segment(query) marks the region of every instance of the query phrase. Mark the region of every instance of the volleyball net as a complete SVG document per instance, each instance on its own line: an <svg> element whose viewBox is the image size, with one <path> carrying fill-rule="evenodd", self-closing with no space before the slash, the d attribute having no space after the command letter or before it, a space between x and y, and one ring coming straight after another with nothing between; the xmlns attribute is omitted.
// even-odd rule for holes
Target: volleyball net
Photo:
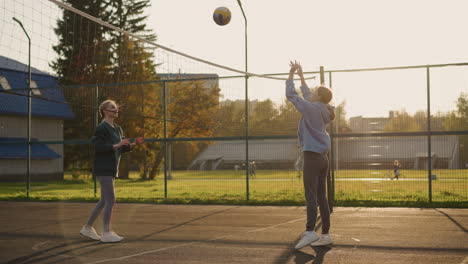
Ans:
<svg viewBox="0 0 468 264"><path fill-rule="evenodd" d="M90 179L93 149L89 141L101 119L98 109L100 102L113 98L119 105L119 117L116 122L122 127L127 138L145 137L146 143L122 159L119 175L123 178L156 179L150 192L139 191L139 185L126 188L129 197L149 198L160 197L239 200L252 197L260 201L302 201L302 157L297 140L297 125L301 115L285 98L284 83L288 73L262 74L244 71L219 62L213 62L167 47L158 41L157 34L140 21L123 18L130 7L123 2L42 0L38 1L0 0L0 141L0 162L5 169L4 178L24 180L26 147L31 146L31 179ZM333 177L340 178L336 192L339 200L406 200L410 192L419 193L408 198L415 201L426 199L428 158L427 123L432 119L432 129L440 132L431 138L432 150L440 158L432 164L454 179L439 188L441 196L450 188L455 188L451 200L464 200L466 181L461 171L468 153L464 148L467 128L463 124L463 114L456 111L455 98L442 96L449 71L452 80L456 80L456 97L466 91L465 63L431 67L431 77L426 77L426 67L399 67L383 69L327 70L323 76L317 71L304 73L310 88L322 81L333 89L337 118L328 129L333 139L331 162ZM391 178L392 164L397 159L402 162L408 178L415 181L403 188L399 182L381 187L368 183ZM432 110L444 116L428 117L427 82L430 78L431 90L446 101L434 101ZM366 120L363 105L371 107L380 118ZM31 112L31 142L27 142L28 112ZM418 96L401 96L392 101L393 94L406 94L411 90L417 91ZM400 109L401 105L416 109L411 116ZM29 59L32 75L30 87L28 83ZM349 105L353 119L345 117ZM31 51L28 50L28 35L31 40ZM27 109L31 97L31 111ZM402 85L401 79L410 80Z"/></svg>

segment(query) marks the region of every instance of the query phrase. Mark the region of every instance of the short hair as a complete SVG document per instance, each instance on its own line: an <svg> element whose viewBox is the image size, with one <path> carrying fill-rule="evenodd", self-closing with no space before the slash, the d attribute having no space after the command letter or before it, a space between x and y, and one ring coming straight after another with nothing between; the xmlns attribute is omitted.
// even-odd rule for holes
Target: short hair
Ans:
<svg viewBox="0 0 468 264"><path fill-rule="evenodd" d="M100 104L99 109L99 113L102 119L103 118L105 117L104 111L110 104L114 104L114 105L118 106L116 102L113 100L108 99L104 101Z"/></svg>
<svg viewBox="0 0 468 264"><path fill-rule="evenodd" d="M331 101L333 97L333 93L332 93L331 89L328 88L324 86L319 86L317 87L316 88L316 92L320 98L320 100L319 101L324 103L327 104Z"/></svg>

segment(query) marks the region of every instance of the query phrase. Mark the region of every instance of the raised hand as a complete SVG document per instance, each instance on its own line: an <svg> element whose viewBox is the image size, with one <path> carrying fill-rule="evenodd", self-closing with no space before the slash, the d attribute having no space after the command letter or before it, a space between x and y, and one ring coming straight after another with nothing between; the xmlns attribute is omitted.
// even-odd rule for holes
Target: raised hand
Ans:
<svg viewBox="0 0 468 264"><path fill-rule="evenodd" d="M303 72L301 64L298 62L296 62L296 64L297 74L301 77L303 76Z"/></svg>
<svg viewBox="0 0 468 264"><path fill-rule="evenodd" d="M297 68L297 63L295 60L294 62L290 61L290 70L289 72L293 74L296 72Z"/></svg>
<svg viewBox="0 0 468 264"><path fill-rule="evenodd" d="M294 73L296 72L297 68L296 61L292 62L291 60L289 65L290 65L289 77L288 78L289 80L293 80L294 78Z"/></svg>

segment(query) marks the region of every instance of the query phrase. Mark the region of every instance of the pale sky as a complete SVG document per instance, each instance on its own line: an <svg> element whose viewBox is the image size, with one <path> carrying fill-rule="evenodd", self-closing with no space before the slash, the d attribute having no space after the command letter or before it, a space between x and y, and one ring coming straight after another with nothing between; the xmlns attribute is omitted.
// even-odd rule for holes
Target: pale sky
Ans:
<svg viewBox="0 0 468 264"><path fill-rule="evenodd" d="M288 72L288 61L295 59L302 62L304 71L317 71L322 64L327 69L341 69L468 62L468 37L466 33L468 1L395 0L389 1L363 0L324 1L302 0L241 0L248 19L248 30L249 72L268 73ZM244 70L244 21L236 0L153 0L148 23L158 36L157 43L200 58L237 69ZM386 116L389 110L405 109L411 113L426 108L426 80L425 69L416 70L357 73L337 73L333 75L334 103L347 102L346 110L349 117L360 115L369 116ZM27 63L26 40L18 26L10 22L12 14L22 19L26 28L32 31L33 40L42 39L33 49L33 66L47 71L47 61L54 56L51 46L55 39L50 29L54 24L54 18L58 12L54 5L45 0L0 0L0 54ZM431 70L432 102L432 112L454 110L454 102L461 92L468 92L468 67L451 67ZM278 103L284 100L284 82L253 78L249 82L249 98L263 100L269 98ZM243 79L220 82L226 99L243 99ZM219 26L211 19L214 8L224 6L232 11L232 20L227 26ZM189 60L177 62L176 57L156 57L169 64L182 65L180 71L190 73ZM172 72L179 66L170 66ZM50 25L41 28L37 25ZM310 81L311 86L317 83Z"/></svg>
<svg viewBox="0 0 468 264"><path fill-rule="evenodd" d="M257 73L288 72L288 60L295 59L301 61L305 71L317 71L322 64L327 69L339 69L410 65L437 64L468 61L468 37L466 33L468 1L394 0L389 1L363 0L332 1L294 0L285 1L259 0L242 0L243 5L248 21L248 31L249 71ZM150 15L150 23L159 36L159 42L171 47L211 61L241 69L244 67L244 21L236 0L205 0L201 1L179 0L153 0ZM336 103L346 100L348 117L357 115L372 116L386 115L391 109L404 109L413 112L426 106L426 84L425 69L420 70L337 74L333 81ZM462 91L468 92L468 67L431 70L432 102L432 111L453 109L454 101ZM276 101L284 98L284 84L280 81L257 80L250 79L249 96L255 98L272 98ZM232 13L232 21L226 26L217 26L212 19L212 11L219 6L228 7Z"/></svg>

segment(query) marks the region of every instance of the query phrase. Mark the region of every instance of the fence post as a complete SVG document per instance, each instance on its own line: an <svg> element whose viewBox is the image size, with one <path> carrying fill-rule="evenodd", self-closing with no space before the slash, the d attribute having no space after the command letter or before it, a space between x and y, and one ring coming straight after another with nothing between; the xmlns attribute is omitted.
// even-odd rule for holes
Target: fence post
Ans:
<svg viewBox="0 0 468 264"><path fill-rule="evenodd" d="M330 125L331 143L331 147L329 163L330 164L329 168L329 172L327 177L328 179L331 177L331 182L330 180L331 185L328 189L328 198L330 210L330 212L333 212L333 208L335 201L335 163L334 142L335 128L333 120ZM332 89L332 73L330 70L329 75L329 88ZM331 171L331 175L330 174Z"/></svg>
<svg viewBox="0 0 468 264"><path fill-rule="evenodd" d="M27 91L28 95L27 100L27 142L27 163L26 170L27 168L26 177L26 195L29 200L30 194L31 170L31 140L32 108L32 90L31 83L32 79L31 70L31 39L29 35L25 29L21 21L20 21L14 17L12 19L19 24L28 39L28 80L27 84L28 86Z"/></svg>
<svg viewBox="0 0 468 264"><path fill-rule="evenodd" d="M330 167L328 167L327 178L327 193L330 210L332 213L333 208L332 193L332 182L330 176ZM325 76L324 67L322 66L320 66L320 85L325 85ZM330 161L330 153L328 153L327 156Z"/></svg>
<svg viewBox="0 0 468 264"><path fill-rule="evenodd" d="M98 125L99 121L99 111L100 113L99 106L99 89L97 84L95 87L95 116L94 114L95 119L94 126L95 124L94 131ZM96 177L93 177L94 185L94 197L98 196L97 195L97 181Z"/></svg>
<svg viewBox="0 0 468 264"><path fill-rule="evenodd" d="M168 196L167 193L167 159L168 155L167 140L167 115L166 92L167 94L166 87L166 81L163 81L162 93L163 95L162 101L163 105L163 122L164 120L163 129L164 158L164 197L166 200Z"/></svg>
<svg viewBox="0 0 468 264"><path fill-rule="evenodd" d="M32 99L33 93L32 95L31 78L31 74L30 63L29 63L28 67L29 71L28 76L28 88L27 115L27 149L27 163L26 188L27 196L28 200L30 198L31 186L31 141L32 119ZM29 50L31 46L29 42ZM29 56L29 60L30 62L30 57Z"/></svg>
<svg viewBox="0 0 468 264"><path fill-rule="evenodd" d="M430 68L428 65L426 68L427 90L427 123L428 145L428 193L429 203L432 203L432 160L431 139L431 118L430 97Z"/></svg>
<svg viewBox="0 0 468 264"><path fill-rule="evenodd" d="M248 140L249 132L248 134L249 126L249 121L248 102L249 104L248 97L248 76L246 72L245 78L245 130L245 148L246 154L245 158L246 188L246 200L249 201L250 196L249 175L250 171L249 166L250 166L249 161L249 138ZM246 67L246 71L247 71L247 65Z"/></svg>

